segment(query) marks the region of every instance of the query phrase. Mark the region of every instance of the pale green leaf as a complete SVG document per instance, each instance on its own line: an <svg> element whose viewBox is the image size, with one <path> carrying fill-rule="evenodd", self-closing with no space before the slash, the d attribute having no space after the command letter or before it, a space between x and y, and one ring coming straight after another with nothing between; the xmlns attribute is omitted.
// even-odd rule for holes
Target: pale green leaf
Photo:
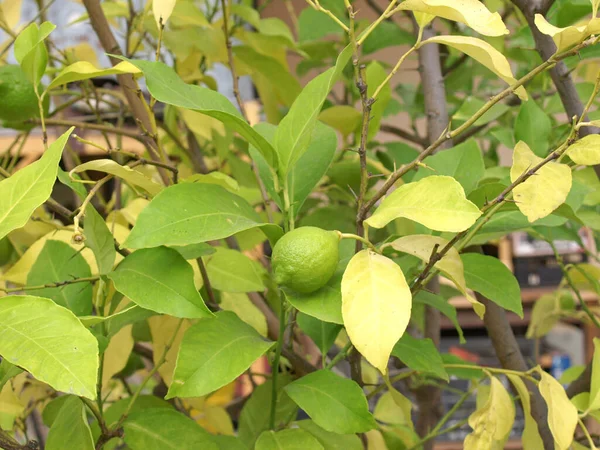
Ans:
<svg viewBox="0 0 600 450"><path fill-rule="evenodd" d="M295 423L301 429L308 432L318 440L324 448L324 450L362 450L363 447L359 437L354 434L347 434L347 435L326 431L311 420L302 420Z"/></svg>
<svg viewBox="0 0 600 450"><path fill-rule="evenodd" d="M199 426L196 422L185 415L173 409L164 407L144 409L130 415L123 423L124 435L124 441L130 449L158 450L218 450L219 448L212 440L212 435Z"/></svg>
<svg viewBox="0 0 600 450"><path fill-rule="evenodd" d="M301 429L286 429L278 432L272 431L266 431L261 434L257 440L255 445L254 450L324 450L324 448L317 439L307 432Z"/></svg>
<svg viewBox="0 0 600 450"><path fill-rule="evenodd" d="M9 232L25 225L35 210L49 198L57 175L57 170L63 149L73 129L71 128L52 143L41 158L37 161L20 170L9 178L0 181L0 239L4 238Z"/></svg>
<svg viewBox="0 0 600 450"><path fill-rule="evenodd" d="M239 319L234 313L224 311L211 318L201 319L185 333L178 355L172 383L167 394L167 398L178 397L198 397L212 392L232 381L245 371L254 361L272 347L273 343L265 340L250 326Z"/></svg>
<svg viewBox="0 0 600 450"><path fill-rule="evenodd" d="M539 369L538 371L541 377L539 385L539 389L542 396L546 402L548 409L548 424L555 440L556 450L567 450L573 441L574 435L578 420L578 413L576 408L570 401L564 389L557 380L543 370Z"/></svg>
<svg viewBox="0 0 600 450"><path fill-rule="evenodd" d="M85 450L94 450L95 446L91 431L87 420L85 407L82 401L75 396L67 396L49 430L45 448L48 450L64 450L66 442L72 449Z"/></svg>
<svg viewBox="0 0 600 450"><path fill-rule="evenodd" d="M465 279L463 263L456 249L450 248L448 252L433 266L440 271L451 280L472 305L477 314L482 318L485 311L484 305L478 301L467 291L467 287ZM449 242L445 239L439 237L428 235L410 235L392 241L389 245L396 250L404 252L417 257L427 263L430 259L436 244L438 252L444 249Z"/></svg>
<svg viewBox="0 0 600 450"><path fill-rule="evenodd" d="M346 105L335 105L324 110L319 114L318 119L322 122L340 132L343 136L347 136L356 131L362 119L362 116L359 110L353 107Z"/></svg>
<svg viewBox="0 0 600 450"><path fill-rule="evenodd" d="M466 199L464 189L454 178L446 176L431 176L414 183L404 184L387 196L371 217L364 222L370 226L377 228L382 228L396 218L404 217L420 223L433 230L457 232L465 230L472 226L481 213L478 207Z"/></svg>
<svg viewBox="0 0 600 450"><path fill-rule="evenodd" d="M433 294L424 290L422 290L417 293L413 299L413 304L423 304L428 305L438 310L447 317L454 326L459 336L460 342L463 345L466 341L462 329L458 321L456 308L441 296Z"/></svg>
<svg viewBox="0 0 600 450"><path fill-rule="evenodd" d="M416 339L406 332L395 345L392 351L392 355L398 358L408 367L423 373L431 374L447 381L448 381L448 376L443 366L443 361L435 345L431 339Z"/></svg>
<svg viewBox="0 0 600 450"><path fill-rule="evenodd" d="M600 164L600 136L595 134L585 136L578 140L568 148L566 153L576 164L587 165L591 166Z"/></svg>
<svg viewBox="0 0 600 450"><path fill-rule="evenodd" d="M594 353L592 363L591 385L590 392L590 400L588 410L595 410L600 409L600 339L594 337L593 341L594 349Z"/></svg>
<svg viewBox="0 0 600 450"><path fill-rule="evenodd" d="M90 170L108 173L120 178L133 186L140 187L153 196L158 194L163 188L161 185L148 178L140 172L127 166L123 166L112 160L104 159L100 159L87 162L78 166L73 169L73 173L80 173L84 171Z"/></svg>
<svg viewBox="0 0 600 450"><path fill-rule="evenodd" d="M316 77L307 84L294 102L288 113L280 123L274 138L275 146L277 151L280 168L280 178L285 179L289 171L306 151L310 142L312 134L325 99L340 76L352 53L352 46L347 46L340 54L334 67Z"/></svg>
<svg viewBox="0 0 600 450"><path fill-rule="evenodd" d="M14 44L14 50L15 58L22 68L30 82L37 86L41 80L46 69L48 58L48 52L43 40L57 27L49 22L44 22L38 27L37 23L32 23L23 30L17 37Z"/></svg>
<svg viewBox="0 0 600 450"><path fill-rule="evenodd" d="M2 391L3 387L9 380L23 372L22 369L12 364L5 359L0 362L0 391Z"/></svg>
<svg viewBox="0 0 600 450"><path fill-rule="evenodd" d="M474 253L469 253L461 256L464 268L464 274L467 286L476 291L503 308L514 312L523 318L523 309L519 284L512 272L498 259L493 257Z"/></svg>
<svg viewBox="0 0 600 450"><path fill-rule="evenodd" d="M150 94L158 101L178 107L194 110L219 120L226 126L239 134L258 149L271 167L275 168L277 164L277 159L274 148L249 125L232 103L223 95L208 88L187 84L169 67L163 63L138 60L131 60L121 57L121 59L129 61L144 73Z"/></svg>
<svg viewBox="0 0 600 450"><path fill-rule="evenodd" d="M388 391L381 396L378 400L373 413L374 416L377 421L392 425L405 425L412 422L410 415L407 418L406 410L398 405L394 398L392 391ZM411 408L408 408L408 412L410 413Z"/></svg>
<svg viewBox="0 0 600 450"><path fill-rule="evenodd" d="M462 0L459 2L452 0L404 0L397 9L416 11L458 22L467 25L478 33L488 36L501 36L509 33L498 12L491 13L482 2L475 0Z"/></svg>
<svg viewBox="0 0 600 450"><path fill-rule="evenodd" d="M468 423L474 431L465 438L464 445L465 450L488 449L498 446L498 448L503 448L503 444L510 434L515 418L515 407L510 396L500 381L495 377L490 377L491 382L486 402L469 416Z"/></svg>
<svg viewBox="0 0 600 450"><path fill-rule="evenodd" d="M172 13L176 3L176 0L152 0L152 8L154 17L158 28L164 27Z"/></svg>
<svg viewBox="0 0 600 450"><path fill-rule="evenodd" d="M548 115L533 99L522 103L514 124L514 138L515 142L523 141L528 145L537 156L544 157L548 154L550 144L549 141L552 130L552 123Z"/></svg>
<svg viewBox="0 0 600 450"><path fill-rule="evenodd" d="M531 411L531 397L529 391L522 378L513 374L507 374L507 376L515 388L519 396L524 414L524 418L525 422L522 437L523 450L536 450L544 448L543 442L540 435L537 423L533 417Z"/></svg>
<svg viewBox="0 0 600 450"><path fill-rule="evenodd" d="M410 320L412 301L411 293L401 269L391 260L370 250L363 250L355 255L350 261L344 273L341 285L342 297L342 313L346 330L353 345L369 362L383 373L387 373L387 364L394 345L404 333Z"/></svg>
<svg viewBox="0 0 600 450"><path fill-rule="evenodd" d="M339 376L328 370L319 370L303 377L291 383L284 388L287 393L309 416L316 424L328 431L344 434L365 432L376 427L375 421L369 410L367 400L360 386L353 381Z"/></svg>
<svg viewBox="0 0 600 450"><path fill-rule="evenodd" d="M167 245L181 246L225 238L244 230L260 227L265 231L272 241L276 241L283 233L277 225L266 224L248 203L242 198L217 185L202 183L182 183L165 189L150 202L139 215L135 225L123 246L129 248L143 248Z"/></svg>
<svg viewBox="0 0 600 450"><path fill-rule="evenodd" d="M263 267L256 261L252 260L241 252L229 249L221 248L217 248L206 265L206 268L212 287L218 290L230 292L261 292L265 290L264 278L266 277L266 273Z"/></svg>
<svg viewBox="0 0 600 450"><path fill-rule="evenodd" d="M377 100L371 107L371 111L369 117L368 140L369 142L376 136L379 131L384 112L392 97L392 89L390 83L386 83L378 93ZM366 80L368 80L367 93L368 97L372 96L378 87L387 77L387 70L378 61L373 61L366 67Z"/></svg>
<svg viewBox="0 0 600 450"><path fill-rule="evenodd" d="M55 304L52 300L33 296L10 296L0 299L0 354L8 361L25 369L35 377L58 390L92 399L96 398L96 384L98 364L98 343L95 337L85 328L71 311Z"/></svg>
<svg viewBox="0 0 600 450"><path fill-rule="evenodd" d="M148 249L140 249L127 256L108 277L113 281L115 288L143 308L181 318L199 318L212 316L195 286L193 269L187 261L175 250L165 247L157 247Z"/></svg>
<svg viewBox="0 0 600 450"><path fill-rule="evenodd" d="M48 90L61 85L97 77L103 77L111 75L130 74L136 74L140 73L140 70L128 62L122 62L113 67L106 69L101 69L86 61L79 61L64 68L51 82L45 90Z"/></svg>
<svg viewBox="0 0 600 450"><path fill-rule="evenodd" d="M342 306L341 283L343 274L343 270L338 270L326 284L326 285L316 291L307 294L299 293L290 289L284 289L283 291L288 302L297 309L306 314L326 322L341 324L343 323L342 314Z"/></svg>
<svg viewBox="0 0 600 450"><path fill-rule="evenodd" d="M260 309L252 303L246 294L242 293L221 292L220 301L219 306L224 310L231 311L237 314L245 322L251 326L262 336L267 337L268 333L268 327L266 317Z"/></svg>
<svg viewBox="0 0 600 450"><path fill-rule="evenodd" d="M547 216L565 201L571 188L572 179L571 170L567 165L556 162L549 162L539 169L536 174L514 188L513 193L518 208L527 218L531 222ZM512 183L525 172L531 169L543 160L534 154L525 142L519 141L515 147L510 175Z"/></svg>
<svg viewBox="0 0 600 450"><path fill-rule="evenodd" d="M424 41L422 45L429 43L436 43L446 45L456 49L476 60L502 79L509 85L514 85L517 81L514 77L509 63L505 56L490 44L483 40L468 36L463 36L454 35L450 36L435 36ZM523 100L527 100L527 94L524 87L521 86L514 91Z"/></svg>
<svg viewBox="0 0 600 450"><path fill-rule="evenodd" d="M90 202L86 207L84 219L84 231L85 243L93 252L97 263L98 269L100 274L105 274L111 271L114 265L116 257L115 240L106 223L100 214L96 210Z"/></svg>
<svg viewBox="0 0 600 450"><path fill-rule="evenodd" d="M48 239L30 270L27 279L27 285L36 286L66 281L76 278L86 278L92 275L89 266L81 254L66 243ZM92 310L92 282L83 282L56 287L52 287L36 290L37 295L51 299L59 305L69 309L77 316L89 315Z"/></svg>

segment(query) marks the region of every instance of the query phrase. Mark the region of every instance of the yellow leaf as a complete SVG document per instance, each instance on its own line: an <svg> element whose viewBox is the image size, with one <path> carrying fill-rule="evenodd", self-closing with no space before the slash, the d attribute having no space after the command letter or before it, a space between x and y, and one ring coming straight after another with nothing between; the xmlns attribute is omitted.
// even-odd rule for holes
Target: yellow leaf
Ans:
<svg viewBox="0 0 600 450"><path fill-rule="evenodd" d="M469 416L468 423L474 431L467 436L464 442L464 449L467 450L499 448L503 448L503 444L510 434L515 417L515 408L510 396L500 381L494 377L490 377L491 382L489 390L489 394L485 403Z"/></svg>
<svg viewBox="0 0 600 450"><path fill-rule="evenodd" d="M550 331L559 320L559 316L560 308L558 304L559 299L557 293L543 295L537 299L532 310L530 322L525 336L529 339L542 337Z"/></svg>
<svg viewBox="0 0 600 450"><path fill-rule="evenodd" d="M159 316L153 316L148 319L148 323L151 331L153 348L153 359L155 364L160 360L168 343L170 342L179 323L180 319L170 316L163 315ZM166 360L158 370L159 373L167 386L171 384L179 348L185 332L191 325L190 321L184 320L171 347L167 353Z"/></svg>
<svg viewBox="0 0 600 450"><path fill-rule="evenodd" d="M82 42L74 46L66 48L64 51L66 58L69 63L74 63L80 61L87 61L95 66L99 65L99 63L96 55L96 51L88 42Z"/></svg>
<svg viewBox="0 0 600 450"><path fill-rule="evenodd" d="M432 42L443 44L459 50L477 61L493 72L510 85L512 85L517 82L513 75L510 65L506 57L487 42L477 38L465 36L452 35L454 36L436 36L424 41L422 45ZM527 94L524 87L520 86L515 92L522 100L527 100Z"/></svg>
<svg viewBox="0 0 600 450"><path fill-rule="evenodd" d="M367 438L368 445L366 450L388 450L385 440L383 436L380 431L376 430L371 430L366 433L365 434Z"/></svg>
<svg viewBox="0 0 600 450"><path fill-rule="evenodd" d="M548 409L548 421L549 427L555 440L555 446L556 450L567 450L573 441L574 435L578 420L578 413L576 408L571 402L561 384L549 374L538 368L541 379L539 386L540 393L546 402Z"/></svg>
<svg viewBox="0 0 600 450"><path fill-rule="evenodd" d="M484 4L477 0L406 0L399 5L398 10L409 10L422 12L464 24L481 34L488 36L501 36L509 33L498 12L492 13L486 8Z"/></svg>
<svg viewBox="0 0 600 450"><path fill-rule="evenodd" d="M3 22L10 29L14 31L20 21L21 17L22 4L22 0L4 0L0 5L0 22Z"/></svg>
<svg viewBox="0 0 600 450"><path fill-rule="evenodd" d="M222 309L234 312L244 321L256 329L257 332L266 338L268 331L267 322L264 315L249 299L246 293L235 293L221 292L221 301L220 305Z"/></svg>
<svg viewBox="0 0 600 450"><path fill-rule="evenodd" d="M483 318L485 311L485 306L468 293L464 276L464 271L463 264L458 252L455 248L451 248L444 256L444 257L433 266L438 269L455 284L459 290L469 301L480 318ZM438 245L437 251L442 250L449 242L445 239L429 235L410 235L395 240L387 245L389 245L396 250L406 253L412 254L425 262L429 262L434 246Z"/></svg>
<svg viewBox="0 0 600 450"><path fill-rule="evenodd" d="M590 392L590 398L588 408L588 410L596 410L600 409L600 339L595 338L593 339L594 351L592 365L591 385Z"/></svg>
<svg viewBox="0 0 600 450"><path fill-rule="evenodd" d="M64 68L51 82L47 88L48 90L54 87L77 81L103 76L125 74L137 74L141 71L128 62L124 61L111 68L105 69L98 68L88 61L78 61Z"/></svg>
<svg viewBox="0 0 600 450"><path fill-rule="evenodd" d="M112 160L106 159L100 159L84 163L74 168L72 172L77 173L89 170L104 172L115 176L121 178L129 184L140 187L152 195L156 195L162 190L163 186L153 181L145 176L139 171L133 169L127 166L123 166Z"/></svg>
<svg viewBox="0 0 600 450"><path fill-rule="evenodd" d="M426 27L435 17L435 15L417 11L414 11L414 13L415 19L419 27L422 28Z"/></svg>
<svg viewBox="0 0 600 450"><path fill-rule="evenodd" d="M387 420L392 420L387 423L393 424L404 425L413 430L414 426L412 420L412 403L410 399L405 396L392 385L388 375L383 376L388 389L387 394L392 401L392 405L388 405L388 409L393 405L395 406L394 411L397 420L392 419L388 413L386 416ZM379 418L385 422L386 420Z"/></svg>
<svg viewBox="0 0 600 450"><path fill-rule="evenodd" d="M105 389L108 383L113 376L125 368L134 345L134 341L132 335L132 325L124 327L112 337L104 353L102 376L102 384Z"/></svg>
<svg viewBox="0 0 600 450"><path fill-rule="evenodd" d="M538 428L537 423L531 414L530 394L522 378L516 375L508 374L507 376L515 388L520 398L524 415L525 422L522 437L523 450L536 450L544 448L543 443Z"/></svg>
<svg viewBox="0 0 600 450"><path fill-rule="evenodd" d="M387 424L396 425L403 425L408 423L412 423L410 416L406 416L406 410L399 406L392 395L392 391L388 391L380 397L375 407L373 414L376 420ZM408 401L407 405L411 407L408 409L409 414L412 407L412 403L400 393L399 394Z"/></svg>
<svg viewBox="0 0 600 450"><path fill-rule="evenodd" d="M164 26L171 15L176 4L176 0L153 0L152 6L153 12L157 26L158 27Z"/></svg>
<svg viewBox="0 0 600 450"><path fill-rule="evenodd" d="M364 222L370 226L377 228L382 228L396 218L404 217L420 223L433 230L440 231L459 232L467 229L474 224L481 213L478 207L467 199L463 188L454 178L447 176L429 176L417 182L404 184L387 196L371 217Z"/></svg>
<svg viewBox="0 0 600 450"><path fill-rule="evenodd" d="M555 162L549 162L542 167L524 182L514 188L513 193L518 208L527 218L531 222L547 216L565 201L571 188L572 178L571 170L567 165ZM519 141L514 149L513 162L510 173L512 183L520 176L540 163L542 159L534 154L525 142Z"/></svg>
<svg viewBox="0 0 600 450"><path fill-rule="evenodd" d="M341 284L342 300L342 315L346 330L353 345L371 364L385 374L387 370L387 364L393 347L404 333L410 320L412 304L411 294L401 269L391 260L370 250L363 250L355 255L350 261L344 273Z"/></svg>
<svg viewBox="0 0 600 450"><path fill-rule="evenodd" d="M120 210L120 212L125 220L130 224L134 226L141 211L149 204L148 200L141 198L136 198L129 202L126 207Z"/></svg>
<svg viewBox="0 0 600 450"><path fill-rule="evenodd" d="M347 136L353 133L358 127L361 121L362 114L354 107L346 105L335 105L322 111L319 116L319 120L340 132L343 136Z"/></svg>
<svg viewBox="0 0 600 450"><path fill-rule="evenodd" d="M92 274L97 274L98 270L95 258L92 251L88 248L81 248L81 245L76 245L72 243L73 231L67 229L53 231L45 235L32 244L16 263L3 275L3 279L21 285L26 285L28 274L32 266L37 259L45 244L49 240L55 240L67 243L76 250L81 252L81 254L89 265Z"/></svg>
<svg viewBox="0 0 600 450"><path fill-rule="evenodd" d="M567 149L567 154L576 164L585 165L596 165L600 164L600 136L593 133L592 135L588 135L578 140Z"/></svg>
<svg viewBox="0 0 600 450"><path fill-rule="evenodd" d="M10 382L5 384L0 393L0 427L4 430L12 430L13 428L15 419L24 412L25 406L20 400L14 392L12 384Z"/></svg>
<svg viewBox="0 0 600 450"><path fill-rule="evenodd" d="M551 36L557 47L557 51L561 51L566 49L583 41L591 35L596 34L600 31L600 19L594 18L585 25L573 26L562 28L557 27L551 24L540 14L535 14L535 24L541 33Z"/></svg>
<svg viewBox="0 0 600 450"><path fill-rule="evenodd" d="M232 436L235 435L231 418L223 406L208 406L197 416L196 421L209 432L213 434L228 435Z"/></svg>
<svg viewBox="0 0 600 450"><path fill-rule="evenodd" d="M226 132L224 124L218 120L214 118L198 112L186 109L179 109L182 118L188 128L194 133L208 140L212 140L213 136L212 133L215 132L222 136L226 136Z"/></svg>

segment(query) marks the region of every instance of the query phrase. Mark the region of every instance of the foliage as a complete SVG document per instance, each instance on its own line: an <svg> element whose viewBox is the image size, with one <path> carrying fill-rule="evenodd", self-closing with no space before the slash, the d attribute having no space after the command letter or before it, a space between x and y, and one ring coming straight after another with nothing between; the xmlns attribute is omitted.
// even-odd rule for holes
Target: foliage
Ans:
<svg viewBox="0 0 600 450"><path fill-rule="evenodd" d="M0 91L15 94L27 83L27 111L12 102L3 104L2 117L17 135L12 145L0 152L0 438L2 449L37 448L27 416L42 417L49 430L46 447L88 449L319 449L358 448L421 449L456 426L470 426L465 449L503 448L511 433L518 404L525 416L524 449L555 448L596 448L586 424L600 420L600 341L595 340L590 384L571 399L560 382L540 368L484 367L439 352L426 319L427 312L442 312L465 340L450 299L458 290L482 320L494 305L523 316L520 286L512 273L495 257L478 253L480 244L492 244L519 229L552 245L564 277L558 289L541 297L533 308L528 337L540 338L564 317L600 326L599 312L585 303L581 291L600 293L600 271L595 264L567 264L552 243L558 239L579 240L582 228L600 245L600 182L593 167L600 165L597 58L598 1L554 2L547 16L536 14L534 31L508 1L409 0L362 4L344 0L307 0L301 12L284 0L290 24L269 15L269 0L254 8L248 0L155 0L140 7L135 2L84 0L87 13L74 22L91 23L113 65L101 68L88 43L62 49L54 25L42 19L53 2L39 1L40 12L27 26L20 26L20 0L0 2L0 26L9 39L0 45L0 72L19 70L19 84L4 76ZM426 431L415 426L416 392L429 386L447 389L452 376L469 381L460 401ZM564 115L564 95L549 71L561 65L585 106L573 118ZM220 92L213 70L220 64L231 69L234 102ZM27 141L44 148L41 158L23 168L17 163ZM95 120L60 119L65 109L74 104L86 104ZM418 59L423 69L418 85L394 76ZM258 94L258 102L242 102L238 79L249 76ZM535 52L534 32L558 48L545 62ZM477 403L467 420L448 426L458 408L473 396ZM81 163L73 149L84 146L102 152L102 157ZM285 265L285 276L276 277L270 261L271 248ZM92 81L101 77L117 77L119 89L98 88ZM446 93L434 95L425 80L436 72ZM55 200L57 183L76 203ZM441 62L441 69L424 61L427 49ZM426 286L437 276L444 287L432 293ZM124 35L124 49L113 45L114 35ZM252 387L237 399L240 380ZM373 8L376 19L368 20L363 8ZM395 61L377 58L385 48ZM512 150L510 168L500 157ZM547 417L538 415L539 404L547 406ZM439 118L444 132L430 127Z"/></svg>

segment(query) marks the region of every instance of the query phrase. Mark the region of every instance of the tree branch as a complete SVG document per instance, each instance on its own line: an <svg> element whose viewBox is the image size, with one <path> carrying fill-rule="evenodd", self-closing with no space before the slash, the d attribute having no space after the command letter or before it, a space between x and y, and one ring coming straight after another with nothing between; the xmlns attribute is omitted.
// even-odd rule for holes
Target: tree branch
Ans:
<svg viewBox="0 0 600 450"><path fill-rule="evenodd" d="M398 127L392 125L386 124L382 124L380 127L380 131L396 135L397 136L408 141L416 144L424 148L428 146L428 141L420 136L413 134Z"/></svg>

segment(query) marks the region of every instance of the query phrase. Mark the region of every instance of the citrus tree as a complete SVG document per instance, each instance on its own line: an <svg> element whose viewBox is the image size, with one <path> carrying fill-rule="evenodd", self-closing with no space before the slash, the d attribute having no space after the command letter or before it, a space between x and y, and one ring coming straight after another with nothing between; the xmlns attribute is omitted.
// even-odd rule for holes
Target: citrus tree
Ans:
<svg viewBox="0 0 600 450"><path fill-rule="evenodd" d="M150 2L82 0L86 13L75 21L87 23L112 64L103 68L89 43L63 48L46 13L64 2L39 0L36 18L24 25L20 20L20 1L4 0L0 5L0 25L8 38L0 49L0 120L16 137L0 154L0 447L7 449L296 449L429 449L438 436L468 425L464 449L502 449L512 430L517 408L524 412L523 449L597 449L597 440L587 427L600 418L600 349L588 367L575 367L559 381L522 356L507 318L507 311L523 316L520 288L512 272L485 250L512 231L522 230L553 245L556 239L581 241L580 230L600 230L600 151L598 95L598 1L403 0L354 2L349 0L263 1L154 0ZM598 310L586 304L581 291L600 293L600 271L594 245L586 247L589 263L569 264L555 251L564 277L557 289L539 299L533 311L527 337L540 338L562 317L600 326ZM464 295L487 329L501 366L480 366L439 351L440 315L448 317L464 340L450 296ZM467 380L468 387L449 411L441 408L440 395L452 377ZM230 68L232 100L218 92L223 78L213 76L218 65ZM259 101L243 101L239 77L251 78ZM20 155L31 144L43 150L38 160L21 168ZM476 397L469 419L453 420L462 404ZM116 76L118 88L99 87L94 78ZM287 6L286 21L266 15L273 6ZM97 150L100 156L82 163L78 147ZM72 117L71 106L82 105L91 119ZM251 386L240 395L240 379Z"/></svg>

